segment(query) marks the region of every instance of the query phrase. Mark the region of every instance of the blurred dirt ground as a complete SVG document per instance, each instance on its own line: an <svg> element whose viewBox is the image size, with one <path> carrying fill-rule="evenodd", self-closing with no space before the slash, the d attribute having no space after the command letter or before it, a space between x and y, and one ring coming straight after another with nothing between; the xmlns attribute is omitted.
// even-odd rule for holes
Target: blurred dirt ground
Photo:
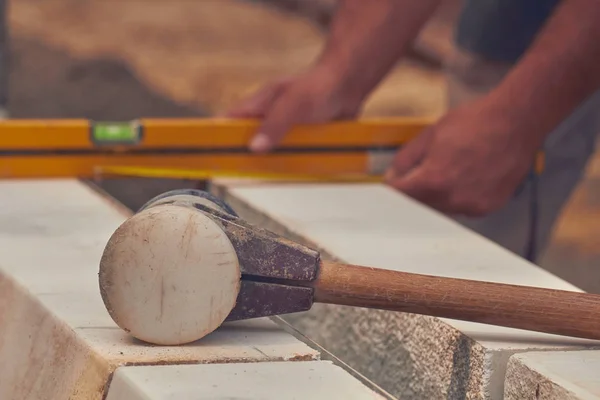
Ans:
<svg viewBox="0 0 600 400"><path fill-rule="evenodd" d="M89 0L12 0L9 7L10 57L9 112L15 118L83 117L97 119L128 119L147 116L174 117L211 115L225 110L236 101L273 77L296 73L306 67L319 52L323 44L334 0L131 0L125 1ZM460 0L447 0L423 31L406 61L400 63L372 95L364 110L364 115L441 115L445 109L445 83L437 64L452 50L451 33ZM588 291L600 292L600 247L596 238L600 237L600 175L600 166L595 164L589 177L581 186L558 224L550 251L541 265ZM172 188L191 186L189 182L165 180L127 180L105 181L102 186L130 207L137 208L151 196Z"/></svg>

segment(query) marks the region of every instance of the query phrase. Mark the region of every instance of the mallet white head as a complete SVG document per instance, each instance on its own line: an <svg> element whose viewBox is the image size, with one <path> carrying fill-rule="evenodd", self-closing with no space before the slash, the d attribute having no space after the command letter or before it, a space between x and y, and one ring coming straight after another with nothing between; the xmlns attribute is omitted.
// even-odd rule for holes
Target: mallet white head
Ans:
<svg viewBox="0 0 600 400"><path fill-rule="evenodd" d="M99 282L101 294L106 307L116 324L136 338L146 342L162 345L178 345L198 340L212 332L221 325L235 306L241 283L241 271L235 249L219 225L203 213L191 207L168 204L162 204L146 209L128 219L116 230L107 243L100 264Z"/></svg>

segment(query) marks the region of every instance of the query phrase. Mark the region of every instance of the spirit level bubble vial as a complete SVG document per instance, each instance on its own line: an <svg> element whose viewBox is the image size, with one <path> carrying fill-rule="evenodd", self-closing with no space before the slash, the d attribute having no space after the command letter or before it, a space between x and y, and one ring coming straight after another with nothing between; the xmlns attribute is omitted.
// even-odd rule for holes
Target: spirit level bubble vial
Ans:
<svg viewBox="0 0 600 400"><path fill-rule="evenodd" d="M142 140L143 131L142 130L142 125L136 120L128 122L91 122L91 140L93 144L98 146L131 145L138 145Z"/></svg>

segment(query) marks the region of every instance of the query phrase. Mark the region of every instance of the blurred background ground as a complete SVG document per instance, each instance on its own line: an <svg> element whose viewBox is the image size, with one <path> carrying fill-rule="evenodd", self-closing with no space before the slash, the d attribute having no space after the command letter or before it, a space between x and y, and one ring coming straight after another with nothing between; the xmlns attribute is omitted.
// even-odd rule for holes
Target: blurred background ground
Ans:
<svg viewBox="0 0 600 400"><path fill-rule="evenodd" d="M220 112L273 77L296 73L309 64L321 49L335 0L130 0L126 1L88 0L12 0L9 7L10 55L9 114L15 118L81 117L108 120L153 116L164 117L205 116ZM439 64L452 50L451 36L454 21L460 6L460 0L447 0L424 29L406 60L400 63L369 99L363 114L372 116L401 115L441 115L445 109L445 87ZM549 250L542 263L543 267L589 291L600 292L600 245L600 161L595 160L586 179L581 185L560 219ZM173 188L190 186L189 182L129 179L104 182L103 187L130 207L137 208L151 196Z"/></svg>

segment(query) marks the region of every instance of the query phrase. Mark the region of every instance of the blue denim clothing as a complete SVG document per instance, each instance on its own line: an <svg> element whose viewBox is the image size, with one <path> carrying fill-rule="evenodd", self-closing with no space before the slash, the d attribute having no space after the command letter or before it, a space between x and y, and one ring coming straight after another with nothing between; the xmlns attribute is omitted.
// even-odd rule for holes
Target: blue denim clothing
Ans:
<svg viewBox="0 0 600 400"><path fill-rule="evenodd" d="M456 44L463 49L492 61L515 63L530 45L560 0L465 0L462 12L458 22L455 37Z"/></svg>

